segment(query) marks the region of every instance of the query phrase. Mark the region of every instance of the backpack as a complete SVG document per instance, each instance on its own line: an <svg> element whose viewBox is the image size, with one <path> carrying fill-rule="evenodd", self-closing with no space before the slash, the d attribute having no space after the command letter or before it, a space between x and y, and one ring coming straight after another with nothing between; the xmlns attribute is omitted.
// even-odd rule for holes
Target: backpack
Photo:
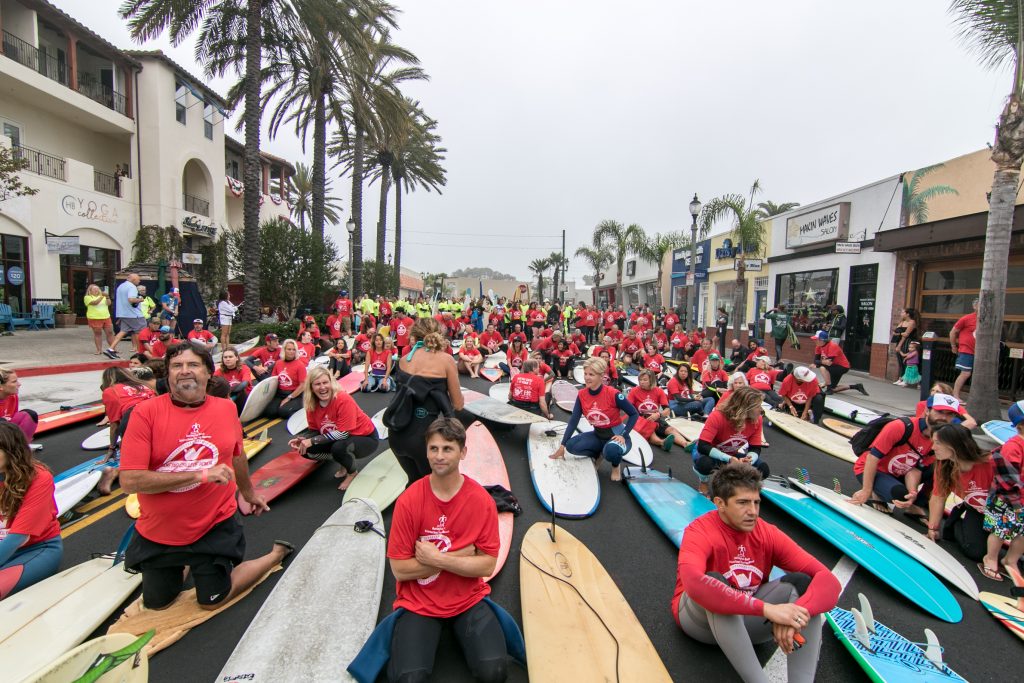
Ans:
<svg viewBox="0 0 1024 683"><path fill-rule="evenodd" d="M414 375L408 377L407 381L396 381L396 393L382 415L382 423L391 431L399 431L405 429L411 422L417 409L432 395L444 415L450 416L452 412L450 398L445 390L441 390L426 378Z"/></svg>
<svg viewBox="0 0 1024 683"><path fill-rule="evenodd" d="M515 518L522 513L522 509L516 497L511 492L500 485L492 485L484 487L493 498L498 512L511 512Z"/></svg>
<svg viewBox="0 0 1024 683"><path fill-rule="evenodd" d="M910 418L887 415L883 415L873 420L861 429L849 439L855 455L859 456L870 449L872 444L884 427L890 423L898 420L903 422L905 428L903 436L894 446L904 444L908 442L913 432L913 423Z"/></svg>

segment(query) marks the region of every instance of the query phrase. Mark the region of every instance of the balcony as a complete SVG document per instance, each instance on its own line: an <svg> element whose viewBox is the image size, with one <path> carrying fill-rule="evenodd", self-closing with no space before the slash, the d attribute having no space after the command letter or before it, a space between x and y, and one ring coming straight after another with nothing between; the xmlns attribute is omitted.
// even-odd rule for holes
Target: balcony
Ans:
<svg viewBox="0 0 1024 683"><path fill-rule="evenodd" d="M94 189L99 192L120 198L120 178L94 170Z"/></svg>
<svg viewBox="0 0 1024 683"><path fill-rule="evenodd" d="M78 91L87 97L123 115L127 113L127 101L125 96L108 86L97 81L92 74L84 73L78 73Z"/></svg>
<svg viewBox="0 0 1024 683"><path fill-rule="evenodd" d="M31 148L21 145L12 146L13 158L25 160L28 164L25 170L44 176L65 181L65 159Z"/></svg>
<svg viewBox="0 0 1024 683"><path fill-rule="evenodd" d="M185 211L209 217L209 201L187 194L183 194L183 207Z"/></svg>
<svg viewBox="0 0 1024 683"><path fill-rule="evenodd" d="M67 64L53 56L45 53L29 43L6 31L2 33L4 55L17 62L65 86L69 86L69 68Z"/></svg>

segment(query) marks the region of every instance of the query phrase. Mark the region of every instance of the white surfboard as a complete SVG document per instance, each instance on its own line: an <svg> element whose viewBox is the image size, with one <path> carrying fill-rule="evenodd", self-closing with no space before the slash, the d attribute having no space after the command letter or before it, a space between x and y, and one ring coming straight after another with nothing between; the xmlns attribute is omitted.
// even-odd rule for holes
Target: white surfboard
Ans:
<svg viewBox="0 0 1024 683"><path fill-rule="evenodd" d="M131 646L141 639L126 632L98 637L88 641L71 650L25 679L23 683L74 683L89 672L102 657ZM146 683L149 679L148 658L144 649L128 657L123 662L106 672L98 679L99 683Z"/></svg>
<svg viewBox="0 0 1024 683"><path fill-rule="evenodd" d="M100 557L77 564L27 588L0 602L0 643L4 642L38 615L48 605L57 602L78 589L111 567L113 561L109 558Z"/></svg>
<svg viewBox="0 0 1024 683"><path fill-rule="evenodd" d="M650 444L644 437L635 430L632 430L630 436L631 449L623 457L623 463L639 466L651 466L654 458L654 454ZM578 433L593 431L593 427L585 418L581 418L578 424Z"/></svg>
<svg viewBox="0 0 1024 683"><path fill-rule="evenodd" d="M853 463L857 458L847 438L833 431L803 420L787 412L773 411L766 411L764 420L795 438L826 454Z"/></svg>
<svg viewBox="0 0 1024 683"><path fill-rule="evenodd" d="M20 681L81 643L107 619L141 584L142 575L125 572L122 564L111 566L111 559L106 559L107 568L71 592L50 594L48 589L54 576L32 587L46 587L34 592L27 598L23 595L27 590L0 603L4 605L16 597L22 605L22 625L0 640L0 668L6 681Z"/></svg>
<svg viewBox="0 0 1024 683"><path fill-rule="evenodd" d="M351 483L344 495L343 502L360 498L367 500L372 500L379 510L386 510L405 489L408 482L408 476L392 450L388 449L374 457L372 461L363 468Z"/></svg>
<svg viewBox="0 0 1024 683"><path fill-rule="evenodd" d="M83 472L55 483L54 497L57 507L58 516L63 515L70 510L92 491L101 478L103 473L101 467Z"/></svg>
<svg viewBox="0 0 1024 683"><path fill-rule="evenodd" d="M498 401L507 402L509 397L510 389L510 383L502 383L500 384L494 384L489 388L488 393L490 397Z"/></svg>
<svg viewBox="0 0 1024 683"><path fill-rule="evenodd" d="M466 401L465 410L483 419L509 425L517 425L547 422L546 418L511 405L506 402L489 397L484 397L474 401Z"/></svg>
<svg viewBox="0 0 1024 683"><path fill-rule="evenodd" d="M483 363L483 367L494 368L498 367L498 363L507 363L507 358L506 353L502 351L496 352L486 356Z"/></svg>
<svg viewBox="0 0 1024 683"><path fill-rule="evenodd" d="M247 398L239 419L243 424L259 418L275 396L278 388L278 376L272 376L259 382L255 385Z"/></svg>
<svg viewBox="0 0 1024 683"><path fill-rule="evenodd" d="M579 365L574 366L572 374L573 374L573 378L576 383L581 385L585 384L584 368Z"/></svg>
<svg viewBox="0 0 1024 683"><path fill-rule="evenodd" d="M594 514L600 501L600 487L597 472L591 459L566 453L565 458L553 459L549 457L560 445L566 426L565 422L553 421L530 425L528 452L532 480L536 494L546 509L551 510L551 501L553 495L556 513L560 516L572 518L583 518Z"/></svg>
<svg viewBox="0 0 1024 683"><path fill-rule="evenodd" d="M259 342L259 336L253 337L239 344L233 344L238 354L241 355L255 347ZM215 365L220 363L222 352L213 354L213 360Z"/></svg>
<svg viewBox="0 0 1024 683"><path fill-rule="evenodd" d="M81 442L81 448L88 451L103 450L107 449L110 444L110 427L104 427Z"/></svg>
<svg viewBox="0 0 1024 683"><path fill-rule="evenodd" d="M667 423L681 433L685 438L691 442L699 438L705 424L695 420L691 420L680 417L667 419Z"/></svg>
<svg viewBox="0 0 1024 683"><path fill-rule="evenodd" d="M305 410L300 410L290 416L286 424L287 429L290 434L296 435L308 428L308 418Z"/></svg>
<svg viewBox="0 0 1024 683"><path fill-rule="evenodd" d="M383 422L383 415L386 409L384 408L379 411L370 418L376 428L379 439L387 439L389 433L388 429Z"/></svg>
<svg viewBox="0 0 1024 683"><path fill-rule="evenodd" d="M629 384L633 386L638 386L639 376L623 372L619 374L624 383Z"/></svg>
<svg viewBox="0 0 1024 683"><path fill-rule="evenodd" d="M831 413L860 424L865 425L882 415L875 411L844 400L831 395L825 397L825 410Z"/></svg>
<svg viewBox="0 0 1024 683"><path fill-rule="evenodd" d="M217 681L351 681L345 669L362 647L376 625L385 569L385 529L380 513L372 501L356 498L348 500L318 528L293 560L252 621L218 676ZM313 623L346 625L343 629L309 628ZM370 521L372 528L364 532L356 531L355 524ZM296 648L297 639L301 639L302 647Z"/></svg>
<svg viewBox="0 0 1024 683"><path fill-rule="evenodd" d="M979 600L979 589L968 570L946 550L923 534L894 518L867 505L852 505L848 497L816 484L805 484L790 476L789 481L793 486L881 537L975 600Z"/></svg>

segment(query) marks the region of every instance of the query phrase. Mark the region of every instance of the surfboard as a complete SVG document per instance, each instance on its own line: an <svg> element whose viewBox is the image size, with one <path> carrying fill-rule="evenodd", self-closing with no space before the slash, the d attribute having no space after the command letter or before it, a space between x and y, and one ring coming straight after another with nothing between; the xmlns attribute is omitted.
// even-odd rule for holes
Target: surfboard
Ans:
<svg viewBox="0 0 1024 683"><path fill-rule="evenodd" d="M1019 638L1024 640L1024 611L1020 610L1018 601L1006 596L988 592L981 592L979 598L982 604L991 615Z"/></svg>
<svg viewBox="0 0 1024 683"><path fill-rule="evenodd" d="M310 360L307 366L307 370L319 366L325 367L329 366L330 356L324 355L320 355Z"/></svg>
<svg viewBox="0 0 1024 683"><path fill-rule="evenodd" d="M261 494L268 503L278 497L308 476L320 465L322 461L306 459L295 451L291 451L272 460L254 472L250 476L253 486L257 493ZM252 506L239 496L238 501L239 511L244 515L252 514Z"/></svg>
<svg viewBox="0 0 1024 683"><path fill-rule="evenodd" d="M572 372L574 381L578 384L581 385L585 384L584 368L578 365L573 368L573 372Z"/></svg>
<svg viewBox="0 0 1024 683"><path fill-rule="evenodd" d="M825 410L848 420L864 425L881 416L881 414L872 410L838 398L833 395L825 397Z"/></svg>
<svg viewBox="0 0 1024 683"><path fill-rule="evenodd" d="M698 517L705 513L716 509L714 504L696 490L683 482L673 478L668 474L648 468L646 472L637 467L627 467L624 472L624 481L641 506L678 549L681 544L685 528Z"/></svg>
<svg viewBox="0 0 1024 683"><path fill-rule="evenodd" d="M386 510L405 489L408 482L408 476L392 450L388 449L379 454L368 463L351 482L344 495L343 502L358 499L372 500L380 511Z"/></svg>
<svg viewBox="0 0 1024 683"><path fill-rule="evenodd" d="M386 547L382 516L372 501L356 498L348 500L317 529L294 558L251 622L217 677L218 681L316 681L351 680L343 669L357 654L375 627L383 586ZM344 629L309 628L310 623L345 624ZM357 522L370 522L374 526L365 532L357 532L355 526ZM296 634L302 634L301 654L296 649Z"/></svg>
<svg viewBox="0 0 1024 683"><path fill-rule="evenodd" d="M857 459L848 440L839 434L796 417L786 412L773 411L766 413L765 419L768 423L800 441L824 453L853 464Z"/></svg>
<svg viewBox="0 0 1024 683"><path fill-rule="evenodd" d="M568 518L585 518L595 513L600 501L600 488L597 472L590 458L578 457L568 453L561 459L554 460L548 457L558 449L567 424L563 422L554 421L530 425L527 447L532 481L535 492L546 510L551 513L552 496L554 496L556 515Z"/></svg>
<svg viewBox="0 0 1024 683"><path fill-rule="evenodd" d="M644 437L635 430L630 433L630 440L631 448L623 457L623 463L640 467L645 465L650 466L653 462L654 458L654 454L650 444ZM594 427L582 416L577 425L577 433L592 431ZM624 431L624 425L620 425L612 430L620 436Z"/></svg>
<svg viewBox="0 0 1024 683"><path fill-rule="evenodd" d="M298 411L290 416L286 424L286 427L289 434L296 435L300 433L308 428L308 417L304 409Z"/></svg>
<svg viewBox="0 0 1024 683"><path fill-rule="evenodd" d="M389 429L383 424L383 415L386 409L384 408L379 411L370 418L376 428L379 439L388 439Z"/></svg>
<svg viewBox="0 0 1024 683"><path fill-rule="evenodd" d="M547 422L546 418L540 416L521 409L499 400L487 396L476 400L466 402L465 409L480 418L503 424L518 425Z"/></svg>
<svg viewBox="0 0 1024 683"><path fill-rule="evenodd" d="M503 351L499 351L486 355L482 364L486 368L494 368L498 367L498 364L507 362L507 354Z"/></svg>
<svg viewBox="0 0 1024 683"><path fill-rule="evenodd" d="M40 414L36 431L37 435L92 419L104 415L105 409L101 401L80 406L74 406L67 410L63 409Z"/></svg>
<svg viewBox="0 0 1024 683"><path fill-rule="evenodd" d="M579 390L568 381L559 379L555 381L551 388L551 395L554 403L564 410L571 412L575 405Z"/></svg>
<svg viewBox="0 0 1024 683"><path fill-rule="evenodd" d="M483 378L493 383L498 381L503 376L503 372L500 368L494 367L482 367L479 374Z"/></svg>
<svg viewBox="0 0 1024 683"><path fill-rule="evenodd" d="M82 441L81 448L88 451L104 450L108 448L110 444L110 428L108 426L102 428Z"/></svg>
<svg viewBox="0 0 1024 683"><path fill-rule="evenodd" d="M278 376L272 376L257 383L248 396L238 419L244 424L260 417L272 400L275 398L278 387Z"/></svg>
<svg viewBox="0 0 1024 683"><path fill-rule="evenodd" d="M460 464L460 470L462 474L473 479L484 487L495 485L500 485L511 492L511 486L501 451L495 439L483 424L475 422L466 429L466 442L467 456ZM507 559L511 547L514 522L514 515L510 512L499 512L498 522L500 546L494 573L484 579L488 582L500 571Z"/></svg>
<svg viewBox="0 0 1024 683"><path fill-rule="evenodd" d="M942 662L938 641L931 629L924 629L929 644L928 651L921 649L918 645L874 619L871 608L863 594L859 594L861 609L847 610L837 607L826 613L826 619L840 641L872 681L880 683L899 683L905 681L943 682L966 681ZM928 656L937 657L935 662Z"/></svg>
<svg viewBox="0 0 1024 683"><path fill-rule="evenodd" d="M489 387L488 394L490 398L507 403L510 392L510 384L506 383L507 384L495 385Z"/></svg>
<svg viewBox="0 0 1024 683"><path fill-rule="evenodd" d="M259 342L259 336L253 337L239 344L233 344L233 345L240 356L245 354L255 348ZM217 352L212 357L215 365L219 364L221 360L222 352Z"/></svg>
<svg viewBox="0 0 1024 683"><path fill-rule="evenodd" d="M118 634L92 639L71 650L25 679L23 683L77 683L86 676L101 683L146 683L149 679L149 668L148 657L143 648L149 640L148 634L138 638L128 634Z"/></svg>
<svg viewBox="0 0 1024 683"><path fill-rule="evenodd" d="M103 469L98 467L67 478L55 483L54 497L57 507L57 514L59 518L70 510L89 494L102 477Z"/></svg>
<svg viewBox="0 0 1024 683"><path fill-rule="evenodd" d="M1017 434L1017 431L1009 421L999 420L994 420L983 423L981 427L984 433L996 441L1002 444Z"/></svg>
<svg viewBox="0 0 1024 683"><path fill-rule="evenodd" d="M691 420L684 418L678 417L668 419L667 423L681 433L687 440L692 442L698 439L704 427L704 423L695 420Z"/></svg>
<svg viewBox="0 0 1024 683"><path fill-rule="evenodd" d="M965 567L946 550L923 534L916 531L900 521L867 505L852 505L846 496L816 484L802 482L791 477L789 481L791 485L877 535L919 562L925 567L975 600L980 596L977 584Z"/></svg>
<svg viewBox="0 0 1024 683"><path fill-rule="evenodd" d="M623 372L624 373L620 373L620 377L624 383L634 386L638 386L639 376Z"/></svg>
<svg viewBox="0 0 1024 683"><path fill-rule="evenodd" d="M106 455L100 455L89 459L75 466L54 475L55 484L85 472L91 471L95 469L100 469L117 465L117 461L115 460L104 462Z"/></svg>
<svg viewBox="0 0 1024 683"><path fill-rule="evenodd" d="M125 572L122 563L114 565L109 557L89 561L94 564L79 571L78 577L89 576L86 580L71 588L78 581L65 572L40 582L0 603L4 618L0 620L0 668L6 681L19 681L50 663L55 657L63 654L80 644L108 618L141 584L142 575ZM11 624L6 618L10 615L14 616Z"/></svg>
<svg viewBox="0 0 1024 683"><path fill-rule="evenodd" d="M882 581L922 609L945 621L956 623L962 619L962 611L954 596L935 576L918 562L877 535L792 486L788 481L772 477L763 482L762 491L763 496L820 535Z"/></svg>
<svg viewBox="0 0 1024 683"><path fill-rule="evenodd" d="M577 681L642 681L649 683L672 680L652 643L614 581L589 549L562 527L537 522L527 532L522 543L520 562L521 602L527 655L530 665L530 680L534 683Z"/></svg>
<svg viewBox="0 0 1024 683"><path fill-rule="evenodd" d="M841 420L833 418L823 418L820 423L827 428L841 435L847 439L852 438L862 427L850 424Z"/></svg>
<svg viewBox="0 0 1024 683"><path fill-rule="evenodd" d="M359 391L360 386L365 378L365 374L362 370L363 365L358 365L358 370L353 368L351 372L338 380L339 388L349 394Z"/></svg>

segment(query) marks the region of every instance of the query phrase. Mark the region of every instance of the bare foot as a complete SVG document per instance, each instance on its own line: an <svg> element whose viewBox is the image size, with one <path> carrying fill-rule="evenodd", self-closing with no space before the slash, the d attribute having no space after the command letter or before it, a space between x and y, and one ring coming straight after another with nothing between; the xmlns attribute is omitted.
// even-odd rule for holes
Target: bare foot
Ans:
<svg viewBox="0 0 1024 683"><path fill-rule="evenodd" d="M344 491L348 489L351 484L354 480L358 473L354 472L344 478L340 485L338 487L338 491Z"/></svg>
<svg viewBox="0 0 1024 683"><path fill-rule="evenodd" d="M335 478L344 478L348 476L348 471L344 468L339 468L334 475Z"/></svg>
<svg viewBox="0 0 1024 683"><path fill-rule="evenodd" d="M278 555L278 563L284 562L282 561L295 551L295 547L289 544L286 546L285 542L279 541L275 541L273 544L271 553Z"/></svg>
<svg viewBox="0 0 1024 683"><path fill-rule="evenodd" d="M611 481L617 482L621 480L621 472L619 466L614 466L611 471Z"/></svg>

